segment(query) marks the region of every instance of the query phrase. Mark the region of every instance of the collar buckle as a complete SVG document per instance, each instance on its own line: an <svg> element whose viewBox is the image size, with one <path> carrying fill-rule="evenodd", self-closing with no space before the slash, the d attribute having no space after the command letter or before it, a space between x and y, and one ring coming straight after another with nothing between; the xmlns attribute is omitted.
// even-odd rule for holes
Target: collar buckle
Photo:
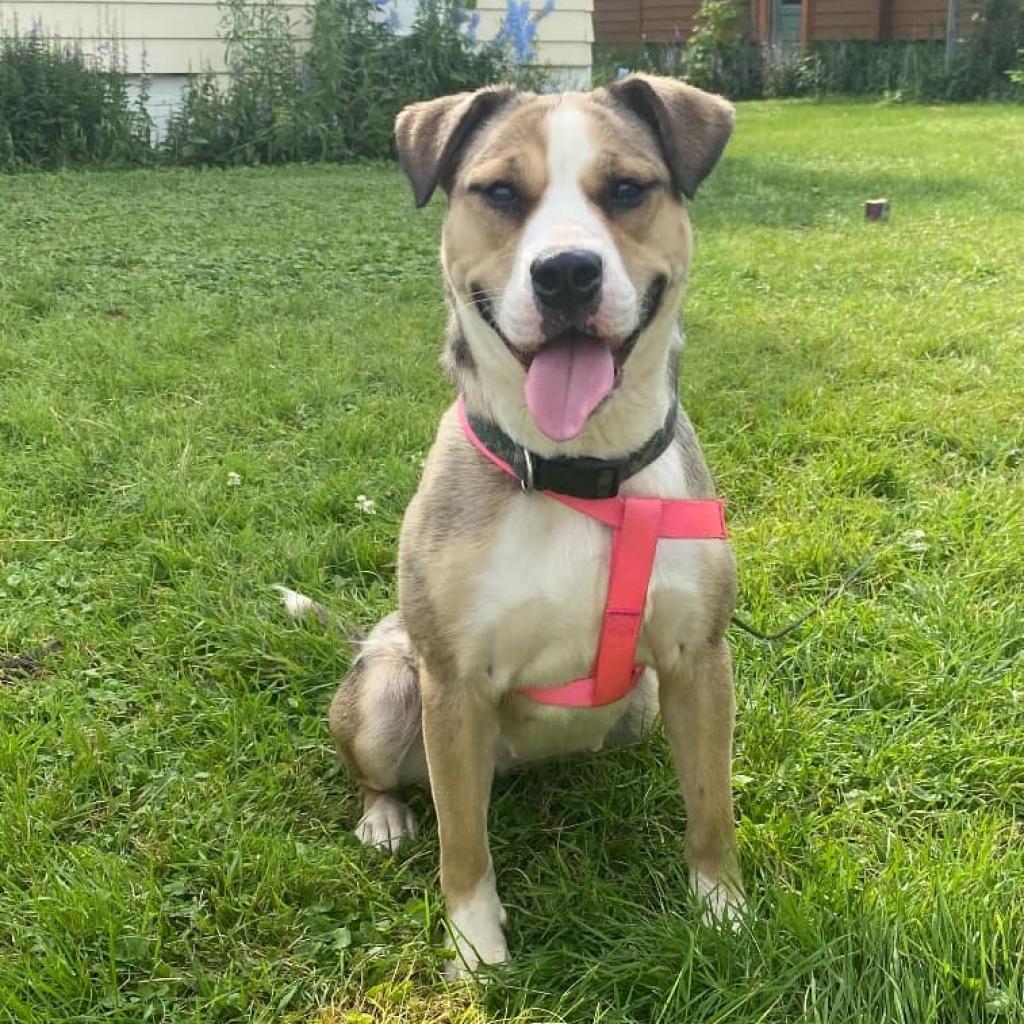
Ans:
<svg viewBox="0 0 1024 1024"><path fill-rule="evenodd" d="M519 481L521 489L524 493L529 492L534 490L534 469L532 457L530 452L526 447L521 447L524 467L524 471L523 475L519 477Z"/></svg>
<svg viewBox="0 0 1024 1024"><path fill-rule="evenodd" d="M569 458L541 459L536 464L530 463L531 472L530 479L532 489L553 492L589 500L617 497L622 481L627 475L621 462L609 460L600 460L587 457Z"/></svg>

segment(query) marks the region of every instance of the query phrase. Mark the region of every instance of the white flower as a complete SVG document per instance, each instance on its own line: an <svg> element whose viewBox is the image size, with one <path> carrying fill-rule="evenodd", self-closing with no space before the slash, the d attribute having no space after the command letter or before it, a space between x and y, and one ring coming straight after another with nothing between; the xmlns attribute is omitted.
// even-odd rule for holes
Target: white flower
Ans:
<svg viewBox="0 0 1024 1024"><path fill-rule="evenodd" d="M242 485L242 478L240 474L234 471L228 473L226 482L229 487L238 487Z"/></svg>
<svg viewBox="0 0 1024 1024"><path fill-rule="evenodd" d="M905 547L910 551L921 553L927 551L930 546L925 531L920 529L914 529L905 533L901 539Z"/></svg>
<svg viewBox="0 0 1024 1024"><path fill-rule="evenodd" d="M357 509L365 514L371 515L376 513L376 506L374 501L365 495L359 494L355 502Z"/></svg>

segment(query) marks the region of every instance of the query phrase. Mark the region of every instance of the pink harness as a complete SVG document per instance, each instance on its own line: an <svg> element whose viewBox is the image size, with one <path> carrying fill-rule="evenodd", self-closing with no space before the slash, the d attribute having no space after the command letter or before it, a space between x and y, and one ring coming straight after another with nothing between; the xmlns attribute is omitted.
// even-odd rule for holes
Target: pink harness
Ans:
<svg viewBox="0 0 1024 1024"><path fill-rule="evenodd" d="M634 661L658 539L727 539L722 500L704 500L613 497L596 499L583 499L548 491L547 496L613 529L609 585L593 675L555 686L523 688L519 694L541 704L578 708L603 706L621 700L634 688L645 666ZM471 428L461 395L457 402L457 413L465 436L481 454L507 474L519 479L512 467L483 444Z"/></svg>

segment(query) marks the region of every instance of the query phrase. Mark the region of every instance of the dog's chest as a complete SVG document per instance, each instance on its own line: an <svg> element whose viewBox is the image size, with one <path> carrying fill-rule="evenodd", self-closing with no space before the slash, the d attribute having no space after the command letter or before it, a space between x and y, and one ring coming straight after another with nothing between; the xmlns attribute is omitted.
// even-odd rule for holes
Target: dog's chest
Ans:
<svg viewBox="0 0 1024 1024"><path fill-rule="evenodd" d="M498 526L493 546L476 585L470 620L467 624L469 648L494 686L502 692L531 684L555 685L591 674L596 654L607 593L612 537L612 529L542 494L526 494L514 499ZM684 639L658 636L699 617L700 542L661 539L656 553L637 658L648 662L662 643L675 644ZM674 497L685 496L685 481L679 456L672 450L628 483L630 491L650 496Z"/></svg>

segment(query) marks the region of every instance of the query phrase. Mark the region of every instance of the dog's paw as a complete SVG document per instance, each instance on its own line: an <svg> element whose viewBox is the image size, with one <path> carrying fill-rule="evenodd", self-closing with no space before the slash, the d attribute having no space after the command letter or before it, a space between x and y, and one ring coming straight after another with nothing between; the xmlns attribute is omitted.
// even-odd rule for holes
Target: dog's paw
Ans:
<svg viewBox="0 0 1024 1024"><path fill-rule="evenodd" d="M286 612L290 617L296 620L301 620L310 616L315 617L323 623L326 618L326 611L322 606L305 595L284 586L274 584L273 588L279 595Z"/></svg>
<svg viewBox="0 0 1024 1024"><path fill-rule="evenodd" d="M355 835L366 845L393 854L397 853L404 840L415 836L415 819L409 807L396 798L385 794L378 797L359 822L355 830Z"/></svg>
<svg viewBox="0 0 1024 1024"><path fill-rule="evenodd" d="M690 875L690 886L699 908L701 923L707 927L725 926L734 931L738 931L746 914L746 900L742 889L723 881L713 879L700 871L692 871Z"/></svg>
<svg viewBox="0 0 1024 1024"><path fill-rule="evenodd" d="M472 978L480 965L493 965L507 962L509 955L503 927L507 919L506 911L497 896L492 876L480 883L473 897L451 913L447 922L448 935L446 946L455 955L446 963L445 976L450 982Z"/></svg>

